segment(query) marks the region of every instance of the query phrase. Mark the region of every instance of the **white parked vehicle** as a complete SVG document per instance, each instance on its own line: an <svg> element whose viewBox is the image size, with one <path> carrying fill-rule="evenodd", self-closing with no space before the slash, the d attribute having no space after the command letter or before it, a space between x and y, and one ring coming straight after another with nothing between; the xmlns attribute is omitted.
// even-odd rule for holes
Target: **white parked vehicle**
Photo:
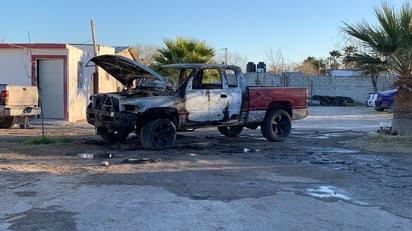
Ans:
<svg viewBox="0 0 412 231"><path fill-rule="evenodd" d="M22 128L26 128L29 126L28 122L29 118L34 117L41 114L41 110L39 104L39 99L38 90L36 86L19 86L3 84L0 84L0 129L5 128L9 128L13 127L16 123L17 119L23 120L23 123L19 125Z"/></svg>
<svg viewBox="0 0 412 231"><path fill-rule="evenodd" d="M369 107L375 107L375 100L377 99L377 95L379 94L376 93L369 93L369 94L365 102L366 106Z"/></svg>

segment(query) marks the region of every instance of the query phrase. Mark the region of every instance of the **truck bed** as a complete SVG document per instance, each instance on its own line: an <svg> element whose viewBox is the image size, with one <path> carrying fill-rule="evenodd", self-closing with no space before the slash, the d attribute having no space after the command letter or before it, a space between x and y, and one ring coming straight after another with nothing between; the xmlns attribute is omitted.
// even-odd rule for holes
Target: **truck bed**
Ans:
<svg viewBox="0 0 412 231"><path fill-rule="evenodd" d="M283 108L291 114L292 119L300 119L304 118L307 114L307 105L308 93L307 88L300 88L278 87L248 87L249 99L248 108L249 106L249 111L258 111L260 110L265 111L269 108Z"/></svg>

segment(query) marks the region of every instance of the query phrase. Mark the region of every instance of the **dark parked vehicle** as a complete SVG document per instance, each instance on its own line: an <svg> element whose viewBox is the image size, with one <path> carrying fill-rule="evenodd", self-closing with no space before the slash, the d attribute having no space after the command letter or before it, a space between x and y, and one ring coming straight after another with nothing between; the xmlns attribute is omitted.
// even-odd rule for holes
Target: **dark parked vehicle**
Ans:
<svg viewBox="0 0 412 231"><path fill-rule="evenodd" d="M314 95L310 98L313 100L318 100L322 106L344 106L350 104L354 104L354 100L352 98L343 96L330 96L318 95Z"/></svg>
<svg viewBox="0 0 412 231"><path fill-rule="evenodd" d="M375 110L379 111L383 111L385 109L389 109L393 107L394 101L394 96L397 92L397 89L390 89L392 90L388 90L380 92L377 94L375 102Z"/></svg>

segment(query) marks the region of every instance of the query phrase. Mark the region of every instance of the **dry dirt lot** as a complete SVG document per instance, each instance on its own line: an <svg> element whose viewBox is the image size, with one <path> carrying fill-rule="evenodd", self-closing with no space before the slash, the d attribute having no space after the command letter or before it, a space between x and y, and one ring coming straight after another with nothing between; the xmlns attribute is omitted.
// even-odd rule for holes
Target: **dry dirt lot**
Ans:
<svg viewBox="0 0 412 231"><path fill-rule="evenodd" d="M95 135L93 127L85 123L68 124L56 121L45 121L45 137L64 138L66 142L51 144L22 144L23 142L42 135L41 125L36 121L30 129L14 128L0 131L0 194L3 199L0 206L6 208L0 214L0 230L87 230L95 224L94 217L79 218L82 209L72 208L57 198L69 192L77 193L84 187L105 187L114 186L118 189L131 186L151 186L161 188L175 196L193 201L203 201L228 203L253 198L271 198L282 193L315 198L343 209L371 209L350 216L330 219L348 227L340 230L367 230L374 227L402 230L412 227L412 203L410 199L412 195L412 156L408 144L375 144L368 139L367 133L387 124L391 117L390 113L376 113L372 108L348 107L312 107L311 116L304 120L295 122L292 134L286 142L270 143L263 139L259 130L245 130L240 137L232 138L221 136L216 129L200 129L193 132L179 133L175 146L171 149L155 151L142 149L137 137L132 135L124 143L108 144ZM126 230L154 230L167 227L173 230L189 229L194 223L170 223L166 226L138 224L124 220L125 214L97 221L100 225L95 230L119 228ZM199 228L205 230L229 230L246 229L258 227L240 214L236 219L245 220L234 227L215 217L210 221L201 223ZM337 225L327 219L317 218L312 228L329 230ZM258 222L263 230L273 227L274 221L263 220ZM277 226L283 228L304 228L308 221L303 219L301 224ZM126 209L127 205L117 201L110 209ZM172 199L172 204L182 203L183 199ZM111 195L100 204L109 203ZM97 203L96 212L104 209ZM171 215L161 218L167 221ZM389 223L381 223L383 219Z"/></svg>

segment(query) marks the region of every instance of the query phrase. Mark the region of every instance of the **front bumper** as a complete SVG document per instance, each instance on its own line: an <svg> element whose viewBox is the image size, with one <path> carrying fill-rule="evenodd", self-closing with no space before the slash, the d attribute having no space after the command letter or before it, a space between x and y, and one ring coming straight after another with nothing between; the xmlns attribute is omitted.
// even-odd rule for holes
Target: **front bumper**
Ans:
<svg viewBox="0 0 412 231"><path fill-rule="evenodd" d="M115 130L113 131L124 130L134 130L136 124L137 116L135 113L125 112L110 112L98 109L88 108L86 112L87 123L94 125L97 128L105 128L109 130Z"/></svg>

